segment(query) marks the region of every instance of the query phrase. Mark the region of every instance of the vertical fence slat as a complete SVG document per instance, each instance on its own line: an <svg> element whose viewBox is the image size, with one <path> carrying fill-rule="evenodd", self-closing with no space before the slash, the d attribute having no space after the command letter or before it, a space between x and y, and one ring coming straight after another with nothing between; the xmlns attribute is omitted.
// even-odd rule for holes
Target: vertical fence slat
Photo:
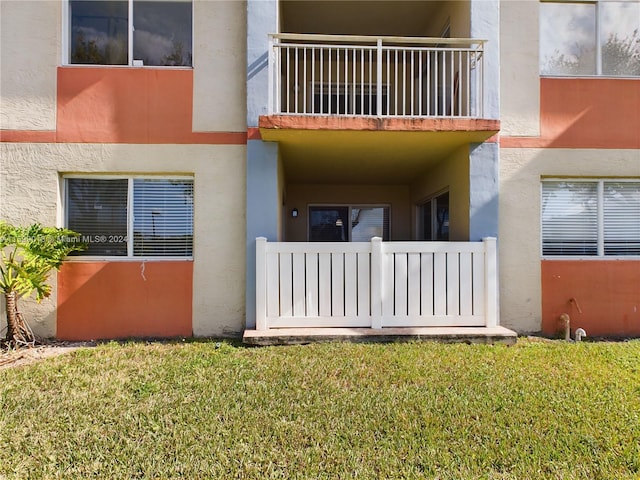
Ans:
<svg viewBox="0 0 640 480"><path fill-rule="evenodd" d="M434 315L446 315L447 311L447 276L446 253L440 252L434 253L434 274L433 278L434 286L433 290L434 292Z"/></svg>
<svg viewBox="0 0 640 480"><path fill-rule="evenodd" d="M477 316L485 316L485 300L484 296L485 284L485 257L484 253L474 253L472 258L473 280L473 314Z"/></svg>
<svg viewBox="0 0 640 480"><path fill-rule="evenodd" d="M371 286L370 257L371 257L370 253L357 253L357 273L358 277L357 294L357 315L362 316L367 316L371 315L371 307L370 290Z"/></svg>
<svg viewBox="0 0 640 480"><path fill-rule="evenodd" d="M420 270L421 292L421 303L420 307L422 316L432 316L434 313L434 286L433 282L434 276L434 269L433 254L430 252L425 252L420 255L420 259L421 265Z"/></svg>
<svg viewBox="0 0 640 480"><path fill-rule="evenodd" d="M420 275L420 253L408 253L408 303L407 307L409 317L420 317L421 288Z"/></svg>
<svg viewBox="0 0 640 480"><path fill-rule="evenodd" d="M473 315L473 289L472 266L472 254L469 252L462 252L459 254L460 266L460 276L459 280L460 284L460 315Z"/></svg>
<svg viewBox="0 0 640 480"><path fill-rule="evenodd" d="M349 317L355 317L357 313L357 287L358 283L357 272L357 253L345 253L344 262L344 291L345 315Z"/></svg>
<svg viewBox="0 0 640 480"><path fill-rule="evenodd" d="M459 315L459 290L460 286L459 277L459 254L454 252L447 253L447 315Z"/></svg>
<svg viewBox="0 0 640 480"><path fill-rule="evenodd" d="M382 290L382 316L387 318L394 316L394 291L395 287L394 270L394 252L385 250L384 243L382 247L381 266L382 276L381 280Z"/></svg>
<svg viewBox="0 0 640 480"><path fill-rule="evenodd" d="M331 254L326 253L318 254L319 302L319 316L323 317L327 317L331 316Z"/></svg>
<svg viewBox="0 0 640 480"><path fill-rule="evenodd" d="M266 258L267 272L267 313L268 317L276 317L280 316L280 306L279 289L280 281L279 276L278 253L268 253Z"/></svg>
<svg viewBox="0 0 640 480"><path fill-rule="evenodd" d="M371 241L371 306L372 328L377 329L382 328L382 320L383 288L384 288L383 281L382 252L382 239L379 237L373 237Z"/></svg>
<svg viewBox="0 0 640 480"><path fill-rule="evenodd" d="M280 272L279 276L280 282L280 315L285 317L293 315L293 302L292 279L293 272L292 271L292 258L290 253L281 253L279 257L279 264Z"/></svg>
<svg viewBox="0 0 640 480"><path fill-rule="evenodd" d="M293 316L305 316L305 299L306 295L305 266L305 253L293 253L292 257L293 267Z"/></svg>
<svg viewBox="0 0 640 480"><path fill-rule="evenodd" d="M318 288L318 253L307 252L305 256L305 264L306 274L305 278L306 286L306 293L305 297L306 305L306 310L307 316L314 317L319 315L318 306L319 301L318 298L319 293Z"/></svg>
<svg viewBox="0 0 640 480"><path fill-rule="evenodd" d="M394 311L394 316L406 316L408 313L407 309L408 267L408 261L407 254L403 252L398 252L393 256L394 260L394 302L395 306Z"/></svg>
<svg viewBox="0 0 640 480"><path fill-rule="evenodd" d="M331 296L332 316L345 316L344 293L344 253L333 253L331 256Z"/></svg>

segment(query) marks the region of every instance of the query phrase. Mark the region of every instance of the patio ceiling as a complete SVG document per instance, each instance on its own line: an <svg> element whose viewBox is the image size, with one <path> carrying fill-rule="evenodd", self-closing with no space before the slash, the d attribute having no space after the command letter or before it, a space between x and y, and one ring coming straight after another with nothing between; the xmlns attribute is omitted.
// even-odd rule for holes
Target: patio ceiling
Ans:
<svg viewBox="0 0 640 480"><path fill-rule="evenodd" d="M280 152L287 180L296 183L397 184L405 184L410 183L439 162L445 159L459 148L468 148L470 137L462 132L391 132L311 131L289 130L280 134Z"/></svg>
<svg viewBox="0 0 640 480"><path fill-rule="evenodd" d="M302 33L403 36L437 36L440 32L428 32L429 22L443 2L435 1L420 1L390 0L383 1L323 0L286 0L280 2L281 12L281 31L288 33Z"/></svg>
<svg viewBox="0 0 640 480"><path fill-rule="evenodd" d="M297 183L386 184L406 184L410 183L460 148L468 148L470 144L484 142L499 130L499 122L490 120L462 120L440 119L412 120L348 119L336 120L329 117L320 118L289 116L267 116L260 119L260 130L263 141L278 141L287 181Z"/></svg>

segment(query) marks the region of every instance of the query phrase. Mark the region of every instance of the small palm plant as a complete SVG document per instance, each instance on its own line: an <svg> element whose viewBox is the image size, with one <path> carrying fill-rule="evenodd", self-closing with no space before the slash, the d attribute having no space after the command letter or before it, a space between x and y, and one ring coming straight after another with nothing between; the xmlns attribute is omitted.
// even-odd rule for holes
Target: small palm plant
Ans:
<svg viewBox="0 0 640 480"><path fill-rule="evenodd" d="M19 298L28 296L35 292L35 298L39 301L51 294L51 287L47 282L50 272L54 269L58 270L66 256L73 251L85 249L78 233L62 228L46 227L36 224L26 227L14 226L0 220L0 291L4 294L6 302L6 317L7 323L6 342L13 347L32 344L36 341L33 333L19 312L17 304Z"/></svg>

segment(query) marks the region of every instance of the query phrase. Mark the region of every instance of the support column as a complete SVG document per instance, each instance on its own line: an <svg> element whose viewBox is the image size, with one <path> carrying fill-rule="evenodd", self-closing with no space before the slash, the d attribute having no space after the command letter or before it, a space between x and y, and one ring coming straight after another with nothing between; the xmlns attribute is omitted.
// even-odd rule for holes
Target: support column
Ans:
<svg viewBox="0 0 640 480"><path fill-rule="evenodd" d="M497 143L470 144L469 161L469 241L479 241L486 237L498 237L499 153L499 147Z"/></svg>
<svg viewBox="0 0 640 480"><path fill-rule="evenodd" d="M264 237L269 241L279 241L279 220L281 208L281 194L282 188L279 181L279 165L278 144L249 139L247 145L246 194L246 302L246 328L253 329L256 325L256 237ZM259 116L268 114L268 80L269 33L278 33L278 0L247 0L247 128L258 128Z"/></svg>
<svg viewBox="0 0 640 480"><path fill-rule="evenodd" d="M264 237L269 241L279 241L279 218L281 211L281 189L279 185L278 168L278 144L256 140L250 140L247 145L247 193L246 203L247 207L246 216L246 328L255 328L256 314L255 297L256 287L256 237Z"/></svg>
<svg viewBox="0 0 640 480"><path fill-rule="evenodd" d="M258 127L258 116L267 114L268 98L268 86L269 82L268 75L269 42L268 33L278 33L278 0L248 0L247 5L247 127Z"/></svg>

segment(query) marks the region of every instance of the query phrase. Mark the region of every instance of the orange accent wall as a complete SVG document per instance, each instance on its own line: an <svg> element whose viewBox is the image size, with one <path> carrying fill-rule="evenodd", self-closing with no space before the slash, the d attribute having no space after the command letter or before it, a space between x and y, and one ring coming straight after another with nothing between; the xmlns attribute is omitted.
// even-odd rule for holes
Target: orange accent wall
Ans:
<svg viewBox="0 0 640 480"><path fill-rule="evenodd" d="M99 67L66 67L58 67L57 84L57 142L104 143L215 144L246 144L247 132L192 132L193 96L193 69L171 69Z"/></svg>
<svg viewBox="0 0 640 480"><path fill-rule="evenodd" d="M87 340L134 337L186 337L192 335L193 262L184 261L144 262L124 262L66 262L58 273L57 338L67 340Z"/></svg>
<svg viewBox="0 0 640 480"><path fill-rule="evenodd" d="M565 312L570 316L572 333L578 327L584 328L589 336L640 336L640 260L543 260L541 265L542 277L542 333L552 335L557 332L559 325L559 316Z"/></svg>
<svg viewBox="0 0 640 480"><path fill-rule="evenodd" d="M640 149L640 79L582 78L540 78L540 137L501 137L500 142L501 146L507 148L591 148L614 149Z"/></svg>
<svg viewBox="0 0 640 480"><path fill-rule="evenodd" d="M56 131L39 131L33 130L29 131L21 130L8 130L4 129L0 131L0 142L23 143L55 143L56 139Z"/></svg>

